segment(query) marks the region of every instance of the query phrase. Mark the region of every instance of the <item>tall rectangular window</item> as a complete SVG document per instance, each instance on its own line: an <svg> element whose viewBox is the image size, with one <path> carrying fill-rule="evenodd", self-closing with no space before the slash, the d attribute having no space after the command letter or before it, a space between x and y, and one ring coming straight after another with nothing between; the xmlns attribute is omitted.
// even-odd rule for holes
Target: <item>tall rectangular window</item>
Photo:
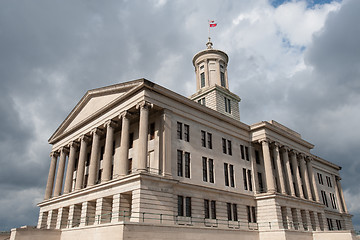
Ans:
<svg viewBox="0 0 360 240"><path fill-rule="evenodd" d="M213 159L209 159L208 166L209 164L209 181L210 183L214 183L214 168Z"/></svg>
<svg viewBox="0 0 360 240"><path fill-rule="evenodd" d="M221 85L222 87L226 87L225 78L224 72L220 72L221 81Z"/></svg>
<svg viewBox="0 0 360 240"><path fill-rule="evenodd" d="M328 207L328 203L326 193L325 191L321 190L321 192L323 203L326 207Z"/></svg>
<svg viewBox="0 0 360 240"><path fill-rule="evenodd" d="M245 153L244 146L242 145L240 145L241 159L245 159Z"/></svg>
<svg viewBox="0 0 360 240"><path fill-rule="evenodd" d="M228 164L226 163L224 163L224 174L225 182L225 186L229 186L228 171Z"/></svg>
<svg viewBox="0 0 360 240"><path fill-rule="evenodd" d="M237 206L237 204L233 204L233 219L234 221L238 221Z"/></svg>
<svg viewBox="0 0 360 240"><path fill-rule="evenodd" d="M264 192L263 180L261 172L256 173L258 174L258 178L259 190L260 192Z"/></svg>
<svg viewBox="0 0 360 240"><path fill-rule="evenodd" d="M230 140L227 140L228 148L228 154L231 155L232 155L232 145Z"/></svg>
<svg viewBox="0 0 360 240"><path fill-rule="evenodd" d="M231 113L231 100L225 97L224 96L225 108L225 112L230 113Z"/></svg>
<svg viewBox="0 0 360 240"><path fill-rule="evenodd" d="M184 216L183 212L184 213L183 197L184 196L179 196L178 194L178 216Z"/></svg>
<svg viewBox="0 0 360 240"><path fill-rule="evenodd" d="M206 157L202 157L203 174L203 181L206 182L208 181L207 174L208 176L207 169L207 159Z"/></svg>
<svg viewBox="0 0 360 240"><path fill-rule="evenodd" d="M334 230L332 219L328 218L327 219L328 228L330 231Z"/></svg>
<svg viewBox="0 0 360 240"><path fill-rule="evenodd" d="M255 224L257 222L256 217L256 208L253 206L251 207L252 211L252 220Z"/></svg>
<svg viewBox="0 0 360 240"><path fill-rule="evenodd" d="M230 185L231 187L235 187L234 172L233 165L230 164L229 166L230 178Z"/></svg>
<svg viewBox="0 0 360 240"><path fill-rule="evenodd" d="M201 88L205 87L205 74L203 71L200 75L201 83Z"/></svg>
<svg viewBox="0 0 360 240"><path fill-rule="evenodd" d="M184 140L187 142L189 142L190 138L189 127L189 125L185 124L184 125Z"/></svg>
<svg viewBox="0 0 360 240"><path fill-rule="evenodd" d="M192 216L191 205L191 197L186 197L185 202L186 210L185 208L186 212L184 213L186 213L186 217L190 217Z"/></svg>
<svg viewBox="0 0 360 240"><path fill-rule="evenodd" d="M180 150L178 150L177 153L177 175L181 177L183 176L183 152Z"/></svg>
<svg viewBox="0 0 360 240"><path fill-rule="evenodd" d="M202 147L206 147L206 132L202 130L201 131L201 141Z"/></svg>
<svg viewBox="0 0 360 240"><path fill-rule="evenodd" d="M332 187L331 178L327 176L326 177L328 187L332 188L330 187Z"/></svg>
<svg viewBox="0 0 360 240"><path fill-rule="evenodd" d="M247 170L248 174L248 180L249 186L249 190L252 191L252 177L251 170Z"/></svg>
<svg viewBox="0 0 360 240"><path fill-rule="evenodd" d="M225 153L227 153L226 140L227 139L222 138L222 145L223 153L227 154Z"/></svg>
<svg viewBox="0 0 360 240"><path fill-rule="evenodd" d="M319 184L323 185L323 181L322 174L321 173L317 173Z"/></svg>
<svg viewBox="0 0 360 240"><path fill-rule="evenodd" d="M336 220L337 229L339 230L343 230L342 229L341 221L340 220Z"/></svg>
<svg viewBox="0 0 360 240"><path fill-rule="evenodd" d="M243 170L243 176L244 190L248 190L247 179L247 171L244 167Z"/></svg>
<svg viewBox="0 0 360 240"><path fill-rule="evenodd" d="M251 219L251 207L250 206L246 206L247 208L247 216L248 222L252 222Z"/></svg>
<svg viewBox="0 0 360 240"><path fill-rule="evenodd" d="M247 161L251 160L249 158L249 151L248 147L245 146L245 157Z"/></svg>
<svg viewBox="0 0 360 240"><path fill-rule="evenodd" d="M204 200L204 217L208 219L209 217L210 219L210 211L209 204L209 200L205 199Z"/></svg>
<svg viewBox="0 0 360 240"><path fill-rule="evenodd" d="M212 149L212 134L211 133L207 133L207 138L208 148L211 149Z"/></svg>
<svg viewBox="0 0 360 240"><path fill-rule="evenodd" d="M190 178L190 154L189 152L185 152L185 178Z"/></svg>
<svg viewBox="0 0 360 240"><path fill-rule="evenodd" d="M212 200L211 203L211 217L212 219L216 219L216 201Z"/></svg>
<svg viewBox="0 0 360 240"><path fill-rule="evenodd" d="M233 220L232 219L232 207L231 203L227 203L227 216L229 221Z"/></svg>
<svg viewBox="0 0 360 240"><path fill-rule="evenodd" d="M181 140L182 140L182 123L181 122L177 122L177 138Z"/></svg>

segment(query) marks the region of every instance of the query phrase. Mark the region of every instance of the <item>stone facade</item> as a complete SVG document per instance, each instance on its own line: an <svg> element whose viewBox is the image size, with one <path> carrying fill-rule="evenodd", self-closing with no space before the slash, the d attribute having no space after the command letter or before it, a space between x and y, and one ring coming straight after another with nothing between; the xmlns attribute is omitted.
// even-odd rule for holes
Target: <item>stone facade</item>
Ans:
<svg viewBox="0 0 360 240"><path fill-rule="evenodd" d="M228 58L224 52L212 49L212 44L209 39L208 49L196 54L193 61L197 78L197 92L189 99L144 79L114 85L88 91L48 141L53 146L50 156L50 167L44 201L38 204L40 211L37 229L13 229L11 239L62 239L157 239L239 239L239 235L246 239L260 240L271 239L354 239L354 233L350 215L347 210L341 186L339 173L340 167L309 152L315 146L302 139L300 134L274 121L266 121L250 125L240 122L239 98L228 90L227 70Z"/></svg>

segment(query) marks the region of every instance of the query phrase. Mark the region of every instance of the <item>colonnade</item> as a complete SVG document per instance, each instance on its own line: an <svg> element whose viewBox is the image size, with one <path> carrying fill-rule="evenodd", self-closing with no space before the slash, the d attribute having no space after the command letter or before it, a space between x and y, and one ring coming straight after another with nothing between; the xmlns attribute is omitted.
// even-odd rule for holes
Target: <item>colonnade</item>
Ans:
<svg viewBox="0 0 360 240"><path fill-rule="evenodd" d="M99 158L101 146L100 145L100 137L106 133L103 162L103 171L101 175L101 182L105 182L111 180L111 175L113 151L114 131L117 125L117 121L110 119L101 126L92 129L89 133L85 133L69 143L51 152L50 156L51 160L45 195L45 200L61 195L62 187L64 194L71 192L77 151L79 151L79 157L76 175L75 190L83 189L84 183L85 164L87 159L88 146L91 142L90 160L88 179L86 185L89 187L95 185L98 177ZM139 124L139 142L137 152L138 153L136 171L147 171L148 133L149 111L152 107L152 104L146 101L142 101L135 106L140 111ZM122 121L120 148L118 157L114 159L113 176L117 176L122 177L128 174L128 163L129 141L130 119L131 115L128 111L120 112L118 119ZM65 181L63 181L65 167L66 167ZM68 157L67 167L65 165L67 155Z"/></svg>
<svg viewBox="0 0 360 240"><path fill-rule="evenodd" d="M265 175L265 180L267 188L267 192L277 192L319 202L320 200L315 177L312 165L312 159L311 157L285 146L283 146L275 142L271 142L267 139L260 141L262 148L264 165ZM274 160L272 163L272 156Z"/></svg>

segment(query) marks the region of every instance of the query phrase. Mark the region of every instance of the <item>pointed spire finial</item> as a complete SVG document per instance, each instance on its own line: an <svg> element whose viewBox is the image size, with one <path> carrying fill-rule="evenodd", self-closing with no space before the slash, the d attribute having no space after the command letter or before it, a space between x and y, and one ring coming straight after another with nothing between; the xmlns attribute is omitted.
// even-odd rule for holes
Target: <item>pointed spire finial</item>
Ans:
<svg viewBox="0 0 360 240"><path fill-rule="evenodd" d="M206 43L207 49L212 49L213 43L212 44L211 39L212 38L208 37L208 42Z"/></svg>

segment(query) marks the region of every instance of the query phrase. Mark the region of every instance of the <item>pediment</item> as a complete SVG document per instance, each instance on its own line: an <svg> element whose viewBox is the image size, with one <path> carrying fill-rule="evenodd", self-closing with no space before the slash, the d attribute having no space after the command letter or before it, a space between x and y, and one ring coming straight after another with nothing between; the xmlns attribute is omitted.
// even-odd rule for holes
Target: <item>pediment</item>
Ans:
<svg viewBox="0 0 360 240"><path fill-rule="evenodd" d="M127 94L140 87L147 80L142 79L110 86L91 90L88 91L79 102L51 137L50 136L49 142L51 143L57 138L62 135L72 131L80 126L85 122L91 119L109 106L119 101L124 98Z"/></svg>

